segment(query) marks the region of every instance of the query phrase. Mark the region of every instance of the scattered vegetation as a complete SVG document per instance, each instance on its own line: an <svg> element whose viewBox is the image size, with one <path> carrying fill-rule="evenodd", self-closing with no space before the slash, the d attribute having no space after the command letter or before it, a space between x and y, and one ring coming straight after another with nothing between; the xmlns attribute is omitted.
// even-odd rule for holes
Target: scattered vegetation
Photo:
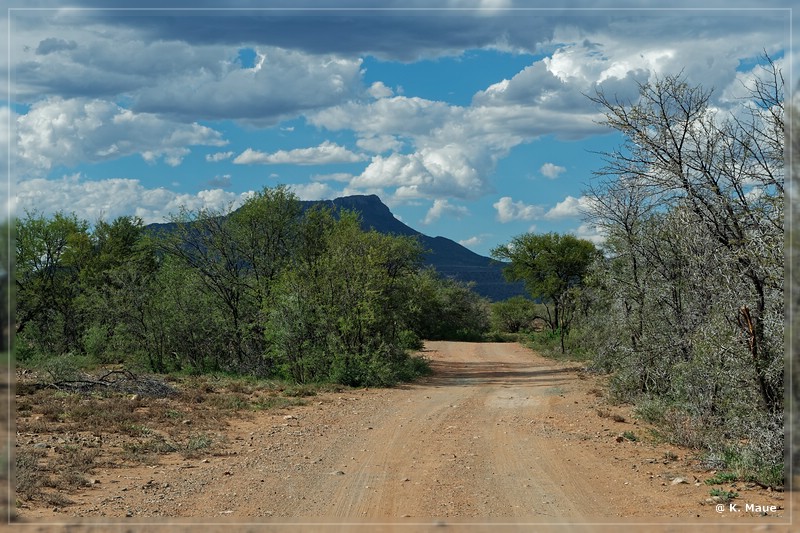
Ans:
<svg viewBox="0 0 800 533"><path fill-rule="evenodd" d="M710 495L719 499L719 501L726 503L740 496L737 492L730 491L726 491L718 488L710 489Z"/></svg>
<svg viewBox="0 0 800 533"><path fill-rule="evenodd" d="M678 460L678 455L671 451L668 451L664 453L664 460L668 462L673 462Z"/></svg>

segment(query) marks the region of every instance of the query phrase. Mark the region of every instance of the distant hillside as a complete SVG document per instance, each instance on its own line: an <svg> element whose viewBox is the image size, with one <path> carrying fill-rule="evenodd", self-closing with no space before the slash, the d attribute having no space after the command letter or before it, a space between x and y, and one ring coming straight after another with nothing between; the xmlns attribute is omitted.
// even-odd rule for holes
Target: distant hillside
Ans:
<svg viewBox="0 0 800 533"><path fill-rule="evenodd" d="M525 294L522 283L508 283L502 275L504 264L477 254L452 240L441 236L431 237L411 228L394 217L389 208L375 195L355 195L326 201L311 201L301 202L305 209L317 204L326 204L336 209L345 209L355 211L361 214L362 226L366 231L372 229L382 233L417 237L426 249L431 251L425 255L425 263L434 267L440 274L466 282L475 282L474 290L479 294L492 300L502 300L512 296Z"/></svg>
<svg viewBox="0 0 800 533"><path fill-rule="evenodd" d="M381 233L406 236L416 236L429 252L424 255L424 263L433 267L441 274L464 282L473 282L475 292L494 301L503 300L516 295L525 295L524 286L520 283L508 283L502 275L504 264L477 254L450 239L441 236L431 237L421 233L396 219L387 206L375 195L355 195L324 201L304 201L300 202L304 210L318 204L328 205L336 211L342 209L358 212L361 216L362 227L365 231L373 229ZM174 225L170 223L164 224L152 224L147 227L156 231L170 231Z"/></svg>

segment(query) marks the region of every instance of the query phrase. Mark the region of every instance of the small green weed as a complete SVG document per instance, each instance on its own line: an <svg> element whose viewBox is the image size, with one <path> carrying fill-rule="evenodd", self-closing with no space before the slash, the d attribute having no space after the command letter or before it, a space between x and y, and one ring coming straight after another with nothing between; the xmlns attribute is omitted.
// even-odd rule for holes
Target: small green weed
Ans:
<svg viewBox="0 0 800 533"><path fill-rule="evenodd" d="M705 480L705 484L710 485L717 485L726 484L734 482L738 480L738 476L734 473L730 472L717 472L714 476L710 478Z"/></svg>
<svg viewBox="0 0 800 533"><path fill-rule="evenodd" d="M629 431L625 431L622 435L624 438L630 441L634 442L638 441L638 438L633 432Z"/></svg>
<svg viewBox="0 0 800 533"><path fill-rule="evenodd" d="M712 497L716 497L720 499L720 501L724 502L728 502L740 496L737 492L730 491L726 491L722 489L715 488L710 490L710 494Z"/></svg>
<svg viewBox="0 0 800 533"><path fill-rule="evenodd" d="M211 437L205 434L197 434L189 437L188 441L186 443L180 450L185 458L196 458L200 456L202 450L206 450L212 446L213 440Z"/></svg>

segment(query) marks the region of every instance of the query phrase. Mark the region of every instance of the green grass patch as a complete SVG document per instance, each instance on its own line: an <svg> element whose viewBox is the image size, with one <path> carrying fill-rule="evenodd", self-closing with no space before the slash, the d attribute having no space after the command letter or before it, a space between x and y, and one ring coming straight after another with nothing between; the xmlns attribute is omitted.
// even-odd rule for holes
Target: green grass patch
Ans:
<svg viewBox="0 0 800 533"><path fill-rule="evenodd" d="M738 475L732 472L717 472L714 476L710 478L705 480L705 484L710 485L718 485L727 484L738 481L739 478Z"/></svg>
<svg viewBox="0 0 800 533"><path fill-rule="evenodd" d="M723 502L728 502L738 497L739 497L739 493L731 491L727 491L718 488L710 489L710 496L719 498Z"/></svg>
<svg viewBox="0 0 800 533"><path fill-rule="evenodd" d="M633 432L629 431L625 431L622 435L623 437L624 438L630 441L635 442L639 440L639 439Z"/></svg>

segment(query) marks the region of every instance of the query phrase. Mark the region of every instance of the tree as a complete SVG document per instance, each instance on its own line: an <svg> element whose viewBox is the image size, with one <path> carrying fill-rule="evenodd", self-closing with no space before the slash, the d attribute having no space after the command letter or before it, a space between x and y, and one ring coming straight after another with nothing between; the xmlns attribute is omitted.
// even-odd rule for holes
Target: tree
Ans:
<svg viewBox="0 0 800 533"><path fill-rule="evenodd" d="M494 302L491 306L491 321L494 328L499 332L514 333L525 332L532 329L537 315L536 308L536 304L530 299L520 295L512 297L504 301Z"/></svg>
<svg viewBox="0 0 800 533"><path fill-rule="evenodd" d="M264 362L265 345L264 326L271 303L271 292L278 275L288 263L293 250L300 212L297 198L283 186L272 189L266 188L248 199L242 207L234 211L232 205L223 211L205 210L190 212L185 210L175 217L173 231L160 236L160 246L162 251L178 259L195 273L214 304L218 306L226 324L221 325L223 336L227 339L226 358L219 360L226 369L262 372L258 367Z"/></svg>
<svg viewBox="0 0 800 533"><path fill-rule="evenodd" d="M364 232L355 213L341 212L337 220L331 211L323 208L310 210L301 223L299 245L291 267L282 272L267 327L272 358L290 377L299 382L330 380L350 385L387 385L399 379L408 360L406 350L411 328L412 291L421 253L420 244L412 238L382 235L374 231Z"/></svg>
<svg viewBox="0 0 800 533"><path fill-rule="evenodd" d="M145 236L143 221L136 217L122 216L109 223L102 220L97 221L90 236L90 253L80 274L81 292L77 301L86 318L83 334L83 344L87 352L102 362L121 362L144 350L150 354L147 331L143 318L152 307L153 283L158 266L152 241ZM151 359L152 370L163 371L163 366Z"/></svg>
<svg viewBox="0 0 800 533"><path fill-rule="evenodd" d="M614 372L613 391L628 400L651 402L654 420L665 423L676 442L740 456L757 477L780 483L783 462L784 246L784 138L783 79L777 63L766 57L743 86L750 92L738 102L713 101L713 90L690 84L682 75L662 77L640 85L638 100L625 102L599 92L591 99L604 110L607 125L624 136L623 145L605 155L606 161L589 192L592 222L605 230L604 256L589 277L598 304L589 320L588 340L598 339L595 363Z"/></svg>
<svg viewBox="0 0 800 533"><path fill-rule="evenodd" d="M607 124L625 135L625 146L606 155L607 165L600 174L618 178L614 183L624 189L645 191L650 200L657 199L662 209L679 208L688 210L697 224L717 243L735 268L737 278L749 286L738 302L731 302L730 315L740 326L747 341L762 399L768 411L782 411L783 399L782 376L775 376L775 360L782 355L782 344L769 330L779 318L772 316L772 300L782 299L783 283L783 81L776 64L767 58L764 68L766 76L757 79L751 92L752 100L743 113L720 117L710 106L712 91L690 84L680 76L671 76L641 85L638 102L625 103L609 98L601 92L591 99L605 110ZM598 194L597 199L609 198L608 194Z"/></svg>
<svg viewBox="0 0 800 533"><path fill-rule="evenodd" d="M27 337L32 346L41 351L53 354L62 354L72 350L81 351L81 328L83 317L75 302L82 288L79 281L81 270L90 256L91 248L88 223L76 217L59 212L49 219L40 213L26 212L26 216L15 221L16 240L15 281L17 296L16 334L24 335L30 327L37 330Z"/></svg>
<svg viewBox="0 0 800 533"><path fill-rule="evenodd" d="M509 281L524 281L527 289L533 298L541 300L547 307L548 315L545 319L553 332L559 331L562 352L565 352L564 341L569 329L576 292L581 286L588 268L597 256L597 249L590 241L579 239L569 234L561 235L556 233L538 234L527 233L514 238L510 243L496 247L490 252L495 259L510 261L510 265L505 269L504 274ZM554 311L550 315L550 305Z"/></svg>
<svg viewBox="0 0 800 533"><path fill-rule="evenodd" d="M461 340L478 341L490 330L489 317L489 302L473 291L472 285L450 278L442 277L431 267L417 273L413 286L413 328L419 338L431 340Z"/></svg>

